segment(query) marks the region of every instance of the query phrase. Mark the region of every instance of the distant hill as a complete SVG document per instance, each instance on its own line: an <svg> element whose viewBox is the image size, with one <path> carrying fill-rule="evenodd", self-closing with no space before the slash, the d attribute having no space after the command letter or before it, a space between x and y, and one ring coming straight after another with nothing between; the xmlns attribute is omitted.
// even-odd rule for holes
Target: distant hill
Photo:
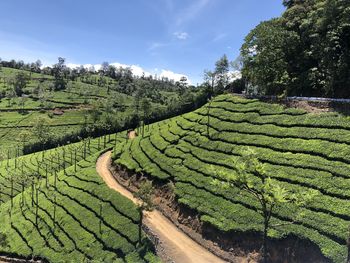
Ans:
<svg viewBox="0 0 350 263"><path fill-rule="evenodd" d="M55 86L55 78L47 68L33 72L27 70L5 67L0 67L0 151L4 155L14 156L22 152L24 147L28 149L24 152L41 150L41 147L51 147L61 145L71 141L76 141L80 137L94 136L120 130L127 127L139 125L140 121L145 120L145 122L155 119L164 118L169 115L173 115L192 105L201 95L200 89L189 88L181 91L176 83L165 80L155 80L151 78L136 78L132 76L127 81L123 79L115 79L95 73L88 72L72 75L70 68L64 79L66 87L58 89ZM45 138L36 135L37 131L32 129L40 123L47 128Z"/></svg>

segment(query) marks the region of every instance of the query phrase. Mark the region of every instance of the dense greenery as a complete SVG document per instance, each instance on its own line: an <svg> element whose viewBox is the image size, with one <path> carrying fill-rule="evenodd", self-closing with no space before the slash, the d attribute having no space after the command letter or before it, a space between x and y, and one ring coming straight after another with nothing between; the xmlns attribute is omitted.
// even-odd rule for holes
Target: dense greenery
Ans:
<svg viewBox="0 0 350 263"><path fill-rule="evenodd" d="M335 262L344 262L347 255L346 243L350 221L350 206L349 202L350 192L350 159L349 142L350 128L348 118L332 114L308 114L301 109L284 108L280 105L263 103L257 100L249 100L229 95L222 95L213 99L211 103L191 113L153 124L146 131L144 136L117 145L114 152L115 163L137 172L146 173L155 179L166 182L170 180L174 182L178 201L197 211L202 221L210 224L222 231L247 232L263 232L264 222L261 212L261 204L248 193L241 192L239 188L222 189L213 184L213 179L222 180L213 170L225 172L230 175L236 168L235 162L249 149L254 150L272 183L278 185L287 191L301 193L311 190L318 192L318 196L308 203L300 210L294 203L286 203L272 211L271 225L280 227L273 227L267 232L270 238L280 239L290 235L309 240L318 246L325 256Z"/></svg>
<svg viewBox="0 0 350 263"><path fill-rule="evenodd" d="M0 167L0 216L1 220L0 235L3 239L0 245L0 253L29 258L36 257L44 259L50 262L84 262L88 261L105 262L159 262L152 252L149 241L144 234L139 232L139 226L140 216L137 208L131 201L109 189L96 172L95 163L102 150L113 145L124 138L113 135L82 142L1 162ZM125 132L118 136L126 136Z"/></svg>
<svg viewBox="0 0 350 263"><path fill-rule="evenodd" d="M267 95L287 95L333 97L350 98L350 92L350 2L346 0L284 0L284 4L287 8L281 17L266 21L261 23L248 34L241 49L243 67L242 72L244 77L248 82L249 91Z"/></svg>
<svg viewBox="0 0 350 263"><path fill-rule="evenodd" d="M122 68L116 69L109 65L97 72L92 69L88 70L84 68L76 69L70 69L64 65L64 59L59 58L59 62L51 68L40 68L41 63L24 64L20 61L0 62L4 66L0 67L0 151L13 156L24 153L29 153L80 140L85 137L97 136L139 126L142 122L146 123L170 117L197 107L205 102L206 95L201 88L197 88L186 85L186 80L179 83L165 79L156 79L152 77L137 77L132 75L131 71Z"/></svg>

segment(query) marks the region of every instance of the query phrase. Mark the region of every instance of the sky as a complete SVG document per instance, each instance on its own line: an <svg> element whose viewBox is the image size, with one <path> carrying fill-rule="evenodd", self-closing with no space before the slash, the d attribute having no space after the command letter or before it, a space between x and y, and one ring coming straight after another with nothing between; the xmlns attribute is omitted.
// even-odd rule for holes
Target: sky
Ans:
<svg viewBox="0 0 350 263"><path fill-rule="evenodd" d="M7 60L13 59L28 62L33 62L39 59L46 65L51 65L57 62L58 56L66 58L66 63L71 66L89 64L96 65L105 61L119 65L131 65L136 74L142 71L153 75L164 76L177 79L182 75L187 76L193 85L202 82L203 76L203 71L213 69L216 61L225 53L231 61L237 57L245 36L260 22L281 15L284 10L281 0L95 0L0 0L0 7L1 12L0 21L0 58Z"/></svg>

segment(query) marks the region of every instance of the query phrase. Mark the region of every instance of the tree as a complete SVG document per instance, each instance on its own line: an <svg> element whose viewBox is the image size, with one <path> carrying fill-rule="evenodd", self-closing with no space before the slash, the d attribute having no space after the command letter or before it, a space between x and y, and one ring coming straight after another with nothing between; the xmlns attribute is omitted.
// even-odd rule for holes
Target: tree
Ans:
<svg viewBox="0 0 350 263"><path fill-rule="evenodd" d="M215 82L216 75L215 72L207 70L205 70L204 73L204 80L206 84L209 89L208 92L209 96L207 97L211 98L214 94L214 90Z"/></svg>
<svg viewBox="0 0 350 263"><path fill-rule="evenodd" d="M23 91L26 87L29 81L29 76L26 74L22 72L18 72L15 76L14 83L14 89L17 96L22 96L23 92Z"/></svg>
<svg viewBox="0 0 350 263"><path fill-rule="evenodd" d="M348 252L347 259L347 263L350 263L350 226L349 228L348 236L347 243Z"/></svg>
<svg viewBox="0 0 350 263"><path fill-rule="evenodd" d="M8 107L11 107L12 103L14 98L16 98L16 94L13 88L9 88L8 90L7 88L5 95L8 102Z"/></svg>
<svg viewBox="0 0 350 263"><path fill-rule="evenodd" d="M151 103L147 98L143 98L141 102L141 106L143 113L143 123L142 132L142 136L144 136L144 125L149 122L148 121L148 120L152 111L152 107Z"/></svg>
<svg viewBox="0 0 350 263"><path fill-rule="evenodd" d="M224 54L215 64L215 71L216 85L217 93L222 93L224 89L225 89L229 82L229 66L230 64L226 55Z"/></svg>
<svg viewBox="0 0 350 263"><path fill-rule="evenodd" d="M274 19L260 24L248 34L242 47L241 52L243 63L242 75L255 89L258 94L271 95L280 95L284 93L289 93L293 79L289 72L289 68L287 60L295 51L292 47L297 46L298 38L297 34L284 29L281 19Z"/></svg>
<svg viewBox="0 0 350 263"><path fill-rule="evenodd" d="M211 104L213 100L212 99L208 99L207 108L207 137L210 138L210 114Z"/></svg>
<svg viewBox="0 0 350 263"><path fill-rule="evenodd" d="M35 136L41 144L42 145L42 149L44 149L44 145L50 140L51 134L48 120L44 117L39 117L37 118L36 118L33 124L32 131L33 136Z"/></svg>
<svg viewBox="0 0 350 263"><path fill-rule="evenodd" d="M101 75L106 75L108 71L109 67L109 63L107 62L102 62L100 71L101 73Z"/></svg>
<svg viewBox="0 0 350 263"><path fill-rule="evenodd" d="M229 70L230 64L226 55L224 55L215 63L215 67L214 71L206 70L204 72L204 80L208 89L209 98L211 98L213 95L222 93L226 87L229 83Z"/></svg>
<svg viewBox="0 0 350 263"><path fill-rule="evenodd" d="M142 232L143 212L145 211L149 211L153 210L154 207L152 201L152 197L154 190L153 186L151 181L145 181L141 182L139 189L135 194L135 197L141 199L142 201L140 205L139 206L140 219L139 224L139 243L141 243L142 237Z"/></svg>
<svg viewBox="0 0 350 263"><path fill-rule="evenodd" d="M249 84L262 94L275 95L315 96L328 97L337 97L346 98L350 97L350 48L349 44L350 38L350 2L345 0L283 0L283 4L288 7L281 17L267 21L261 23L248 34L241 49L244 64L242 72Z"/></svg>
<svg viewBox="0 0 350 263"><path fill-rule="evenodd" d="M25 104L28 98L27 96L23 95L20 97L19 98L19 105L21 106L22 110L21 110L24 115L25 111Z"/></svg>
<svg viewBox="0 0 350 263"><path fill-rule="evenodd" d="M65 58L59 57L58 59L58 63L53 66L53 74L55 79L55 83L54 84L55 90L61 90L65 89L66 83L65 79L64 78L64 72L66 68L65 63Z"/></svg>
<svg viewBox="0 0 350 263"><path fill-rule="evenodd" d="M42 63L41 60L38 59L35 63L36 71L39 72L40 72L40 68L42 67Z"/></svg>
<svg viewBox="0 0 350 263"><path fill-rule="evenodd" d="M19 136L18 134L20 140L22 144L23 149L25 145L27 143L29 138L30 138L30 134L31 135L29 131L25 130L22 130L19 134Z"/></svg>
<svg viewBox="0 0 350 263"><path fill-rule="evenodd" d="M235 167L235 172L211 168L217 179L213 180L213 184L228 189L233 189L237 188L246 193L247 193L257 200L260 205L260 209L258 211L263 218L263 230L262 251L263 261L267 263L268 257L267 239L269 230L272 227L278 227L279 225L272 226L270 222L274 209L279 206L289 203L293 204L296 209L294 215L296 220L302 215L300 207L301 208L313 199L319 192L315 190L311 190L307 192L299 193L290 192L281 186L275 181L270 178L267 173L264 164L260 162L256 153L249 149L236 161L233 160ZM291 221L288 223L293 224L295 221Z"/></svg>

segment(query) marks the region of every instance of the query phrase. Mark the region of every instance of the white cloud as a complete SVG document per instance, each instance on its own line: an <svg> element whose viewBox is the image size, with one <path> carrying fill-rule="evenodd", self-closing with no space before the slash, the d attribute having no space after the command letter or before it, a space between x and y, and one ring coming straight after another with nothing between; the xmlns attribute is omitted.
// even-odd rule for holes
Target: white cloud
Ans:
<svg viewBox="0 0 350 263"><path fill-rule="evenodd" d="M233 81L237 79L241 79L242 78L242 74L241 71L237 70L233 71L231 71L227 74L229 74L229 81Z"/></svg>
<svg viewBox="0 0 350 263"><path fill-rule="evenodd" d="M78 68L82 65L78 64L72 63L67 63L67 65L66 66L72 69Z"/></svg>
<svg viewBox="0 0 350 263"><path fill-rule="evenodd" d="M146 76L156 75L157 74L160 78L165 77L172 80L177 81L179 81L183 76L187 78L188 82L186 83L191 84L191 82L188 76L183 74L176 73L170 70L161 69L155 68L152 72L144 70L143 68L138 65L131 65L123 64L118 62L110 63L110 65L112 65L118 68L120 67L125 68L129 67L134 75L140 77L144 74ZM88 69L93 66L96 71L97 71L101 68L101 64L83 64L84 68ZM72 68L77 68L81 66L81 64L69 63L67 63L67 67Z"/></svg>
<svg viewBox="0 0 350 263"><path fill-rule="evenodd" d="M188 76L183 74L174 73L173 71L167 70L162 69L160 75L158 76L162 77L160 78L165 77L169 79L173 79L175 81L179 81L182 77L186 77L187 79L187 83L190 84L191 84L191 82Z"/></svg>
<svg viewBox="0 0 350 263"><path fill-rule="evenodd" d="M173 35L178 39L182 40L186 40L189 36L187 32L175 32Z"/></svg>

